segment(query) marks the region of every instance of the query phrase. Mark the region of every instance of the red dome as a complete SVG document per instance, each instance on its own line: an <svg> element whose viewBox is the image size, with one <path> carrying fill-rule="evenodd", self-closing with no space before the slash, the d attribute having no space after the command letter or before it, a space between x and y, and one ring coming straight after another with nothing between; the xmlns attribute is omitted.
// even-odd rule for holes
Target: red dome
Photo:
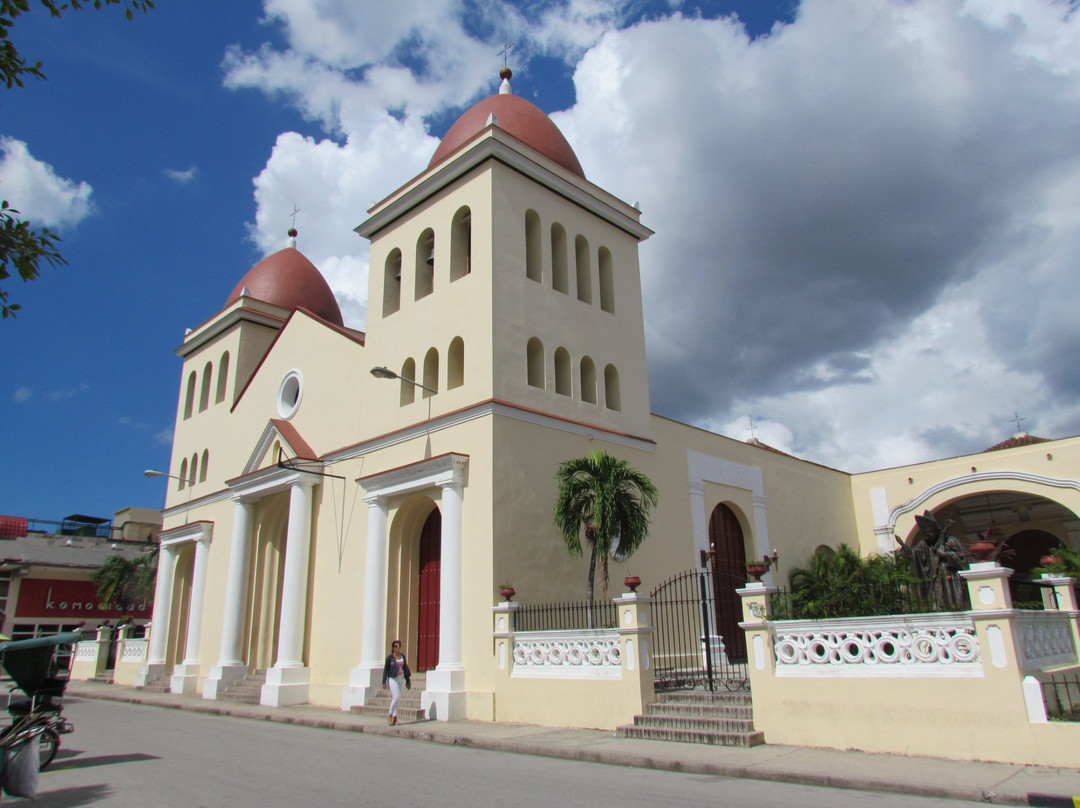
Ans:
<svg viewBox="0 0 1080 808"><path fill-rule="evenodd" d="M251 297L291 311L302 307L330 323L339 326L344 325L339 306L328 284L316 267L301 253L293 247L287 247L265 258L248 271L232 291L225 305L230 306L241 297L242 290L246 287Z"/></svg>
<svg viewBox="0 0 1080 808"><path fill-rule="evenodd" d="M561 132L545 113L529 101L511 94L499 94L483 99L462 114L446 133L429 164L429 169L442 162L474 136L486 128L490 115L494 114L499 127L574 174L584 178L584 174L576 155Z"/></svg>

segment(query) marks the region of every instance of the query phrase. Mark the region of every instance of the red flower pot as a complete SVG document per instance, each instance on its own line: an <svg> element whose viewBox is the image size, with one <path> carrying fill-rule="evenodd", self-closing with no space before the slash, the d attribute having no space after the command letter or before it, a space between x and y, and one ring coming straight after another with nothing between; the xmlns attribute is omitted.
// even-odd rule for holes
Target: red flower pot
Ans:
<svg viewBox="0 0 1080 808"><path fill-rule="evenodd" d="M641 583L640 577L631 575L624 578L624 584L632 593L636 593L637 588Z"/></svg>
<svg viewBox="0 0 1080 808"><path fill-rule="evenodd" d="M756 563L754 564L748 564L746 569L749 577L755 582L760 582L761 577L767 572L768 568L765 564Z"/></svg>

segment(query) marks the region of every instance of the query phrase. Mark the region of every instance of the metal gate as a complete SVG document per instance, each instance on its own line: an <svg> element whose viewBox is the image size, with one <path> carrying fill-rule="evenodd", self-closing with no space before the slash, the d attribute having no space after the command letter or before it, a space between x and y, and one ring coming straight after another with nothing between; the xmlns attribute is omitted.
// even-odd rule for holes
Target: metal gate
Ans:
<svg viewBox="0 0 1080 808"><path fill-rule="evenodd" d="M741 658L732 654L745 647L745 643L726 641L717 627L730 621L718 621L717 602L713 590L713 574L707 570L691 570L674 576L663 582L651 592L653 621L655 627L653 661L656 689L749 690L745 652L741 651ZM740 580L725 583L733 588L746 584Z"/></svg>

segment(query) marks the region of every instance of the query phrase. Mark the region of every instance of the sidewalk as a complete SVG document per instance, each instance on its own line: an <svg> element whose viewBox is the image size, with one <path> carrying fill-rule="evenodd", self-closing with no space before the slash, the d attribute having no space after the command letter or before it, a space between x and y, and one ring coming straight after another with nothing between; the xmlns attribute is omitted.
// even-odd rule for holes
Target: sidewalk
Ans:
<svg viewBox="0 0 1080 808"><path fill-rule="evenodd" d="M700 774L958 799L1004 805L1080 807L1080 785L1080 769L1064 769L996 763L968 762L786 746L765 745L748 749L617 738L607 731L559 729L529 725L469 721L449 722L420 722L388 727L384 720L311 705L277 708L205 700L198 696L150 693L125 687L74 680L66 688L69 696L112 700L345 731L361 732L515 753Z"/></svg>

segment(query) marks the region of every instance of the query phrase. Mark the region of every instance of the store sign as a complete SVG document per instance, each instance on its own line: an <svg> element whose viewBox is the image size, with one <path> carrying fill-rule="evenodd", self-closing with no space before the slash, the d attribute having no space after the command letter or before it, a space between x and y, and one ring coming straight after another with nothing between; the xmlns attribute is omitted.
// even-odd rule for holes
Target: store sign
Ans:
<svg viewBox="0 0 1080 808"><path fill-rule="evenodd" d="M20 584L16 614L20 618L62 617L67 618L118 618L124 615L149 617L151 607L145 600L121 605L100 603L94 584L88 580L40 579L23 578Z"/></svg>

